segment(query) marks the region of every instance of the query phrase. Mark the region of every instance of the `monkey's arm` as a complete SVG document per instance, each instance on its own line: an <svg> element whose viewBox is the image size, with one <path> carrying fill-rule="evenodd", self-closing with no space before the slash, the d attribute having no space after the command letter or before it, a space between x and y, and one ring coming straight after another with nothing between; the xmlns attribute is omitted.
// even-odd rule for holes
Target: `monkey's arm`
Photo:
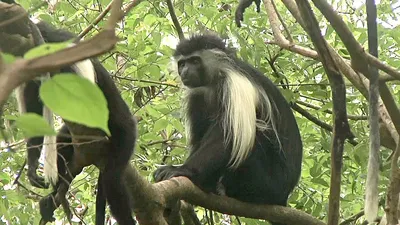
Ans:
<svg viewBox="0 0 400 225"><path fill-rule="evenodd" d="M123 225L131 225L135 223L131 214L130 196L125 184L123 176L125 169L129 163L134 150L137 137L137 132L136 121L130 112L129 108L121 97L117 88L108 72L97 59L93 59L92 62L96 70L97 78L97 84L102 91L107 101L109 112L108 126L112 135L110 138L110 148L105 166L101 173L102 189L113 215L117 220L118 224ZM105 207L100 204L96 206Z"/></svg>
<svg viewBox="0 0 400 225"><path fill-rule="evenodd" d="M261 0L240 0L239 3L238 7L236 8L235 15L235 21L237 26L240 27L241 27L241 21L243 21L243 15L246 9L247 8L254 2L255 2L257 10L257 12L260 12L260 8Z"/></svg>
<svg viewBox="0 0 400 225"><path fill-rule="evenodd" d="M200 143L195 144L190 155L183 165L179 167L171 166L167 166L157 169L154 175L155 181L167 180L173 177L182 176L188 177L190 180L204 191L209 192L216 192L216 185L224 169L227 165L229 161L231 153L226 148L223 142L223 131L216 125L208 130L202 139Z"/></svg>

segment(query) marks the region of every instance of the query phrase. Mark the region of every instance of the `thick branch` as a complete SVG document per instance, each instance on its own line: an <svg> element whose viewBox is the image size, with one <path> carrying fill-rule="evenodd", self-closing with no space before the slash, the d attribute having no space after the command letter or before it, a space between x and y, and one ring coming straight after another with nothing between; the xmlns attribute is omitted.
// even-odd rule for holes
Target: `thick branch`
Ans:
<svg viewBox="0 0 400 225"><path fill-rule="evenodd" d="M235 215L249 218L262 219L279 222L287 224L306 225L325 225L325 223L316 219L305 213L295 209L281 206L263 205L255 205L238 201L232 198L211 194L207 194L203 192L198 188L186 177L178 177L167 180L152 185L158 191L164 194L167 202L170 199L182 199L192 204L204 207L208 209L231 215Z"/></svg>
<svg viewBox="0 0 400 225"><path fill-rule="evenodd" d="M370 142L369 155L367 176L366 185L365 208L366 219L370 222L372 222L377 218L379 200L378 197L379 189L378 191L379 177L379 163L380 159L379 155L380 145L379 122L379 72L375 67L369 66L370 81L369 92L369 121L370 127L369 134L369 144ZM377 23L376 21L377 17L377 12L374 0L367 0L367 18L368 40L368 51L376 57L378 57L378 52Z"/></svg>

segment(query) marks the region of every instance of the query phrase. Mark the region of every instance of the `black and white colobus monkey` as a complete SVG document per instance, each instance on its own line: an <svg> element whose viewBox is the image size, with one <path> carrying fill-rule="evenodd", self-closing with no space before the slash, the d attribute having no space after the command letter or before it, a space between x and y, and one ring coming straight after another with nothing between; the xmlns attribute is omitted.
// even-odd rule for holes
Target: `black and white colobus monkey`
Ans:
<svg viewBox="0 0 400 225"><path fill-rule="evenodd" d="M110 149L107 153L107 159L103 168L100 173L98 186L101 193L97 194L96 207L96 213L103 213L100 215L96 215L96 224L104 224L104 220L99 222L98 218L104 218L104 213L105 201L101 198L106 198L111 210L111 212L120 225L130 225L135 224L132 214L130 202L130 196L127 191L125 183L122 179L125 169L128 164L133 153L137 136L136 129L136 121L132 115L128 107L122 98L110 75L97 59L93 59L88 61L78 63L66 68L61 68L62 72L74 72L86 77L93 81L95 80L107 100L109 115L108 127L111 133L109 140ZM38 92L40 84L30 80L22 90L23 92L21 102L28 112L35 112L42 115L43 104L39 100ZM41 22L36 24L45 42L61 42L73 39L76 36L69 32L55 28L48 24ZM40 154L40 148L28 151L28 162L35 166L34 170L36 175L37 161ZM69 163L73 163L71 151L74 149L70 145L68 153L68 148L61 153ZM57 165L51 165L56 168L65 176L66 170L63 162ZM69 138L63 139L59 136L56 141L69 142L73 141ZM43 142L43 138L37 138L34 143L41 145ZM60 132L64 134L70 132L65 125ZM55 186L57 188L63 180L59 180ZM28 147L32 140L28 141Z"/></svg>
<svg viewBox="0 0 400 225"><path fill-rule="evenodd" d="M240 0L235 12L235 21L237 26L240 27L241 27L241 20L242 22L244 18L243 16L246 9L247 8L254 2L256 5L256 9L258 13L260 12L260 8L261 0Z"/></svg>
<svg viewBox="0 0 400 225"><path fill-rule="evenodd" d="M228 49L222 39L213 35L196 35L188 39L182 40L178 45L174 54L180 77L186 89L186 95L184 99L184 117L189 140L190 155L181 167L165 166L156 170L154 177L157 182L178 176L188 177L191 181L205 191L217 193L217 188L223 187L227 196L246 202L262 204L272 204L286 206L288 197L298 182L301 173L302 151L302 143L298 127L294 116L288 103L275 85L262 73L250 65L237 58L232 51Z"/></svg>

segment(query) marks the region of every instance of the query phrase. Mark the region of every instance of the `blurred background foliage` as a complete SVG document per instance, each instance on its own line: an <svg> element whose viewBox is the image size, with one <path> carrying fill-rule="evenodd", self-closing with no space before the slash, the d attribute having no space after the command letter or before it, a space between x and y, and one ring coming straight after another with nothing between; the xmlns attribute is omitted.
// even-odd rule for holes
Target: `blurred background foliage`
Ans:
<svg viewBox="0 0 400 225"><path fill-rule="evenodd" d="M120 40L115 49L101 57L103 64L112 74L114 80L131 110L139 119L139 138L132 162L141 173L151 181L151 175L158 165L166 163L180 164L187 156L184 128L180 120L180 101L181 91L178 77L171 72L170 57L179 38L171 20L166 2L156 0L142 2L129 13L118 26L117 31ZM254 5L247 9L242 28L237 28L234 22L234 10L238 3L238 0L175 0L174 7L180 23L186 35L208 30L212 30L230 39L230 43L237 48L237 54L246 61L254 65L277 84L288 101L297 103L319 120L332 125L332 114L328 112L332 106L330 87L321 63L282 49L270 43L273 39L265 11L257 13ZM22 135L7 119L2 124L6 138L0 144L0 224L38 224L40 217L38 207L39 196L47 194L49 190L36 189L29 185L26 176L26 170L21 173L18 185L13 184L25 160L25 148ZM330 178L330 157L331 133L313 123L296 112L297 120L304 144L304 156L301 179L298 186L290 197L290 206L306 212L322 220L326 219ZM345 143L340 216L343 221L363 210L364 190L368 151L368 123L366 119L368 104L366 100L347 80L347 88L348 114L355 116L350 122L351 128L356 136L357 145ZM111 0L60 0L54 9L49 7L40 0L20 0L19 2L34 17L78 34L92 23L107 6ZM378 4L379 58L396 68L400 67L399 45L400 37L399 20L400 1L382 1ZM75 179L68 198L78 213L85 211L83 218L86 224L94 224L95 189L98 172L95 167L89 167ZM340 14L359 42L366 48L367 40L365 5L361 1L343 0L331 0L329 1ZM278 10L296 44L313 49L312 43L281 2L276 1ZM323 33L327 41L345 58L349 58L346 49L325 19L315 10ZM238 224L236 217L223 215L197 207L196 211L203 224ZM388 164L386 160L392 151L382 147L381 199L388 183ZM11 97L5 108L4 115L17 115L16 100ZM250 219L240 218L241 224L268 224L267 222ZM104 25L104 19L84 37L94 36ZM400 100L398 83L392 82L390 86L397 101ZM58 209L56 215L59 224L66 223L62 210ZM362 218L349 224L361 224Z"/></svg>

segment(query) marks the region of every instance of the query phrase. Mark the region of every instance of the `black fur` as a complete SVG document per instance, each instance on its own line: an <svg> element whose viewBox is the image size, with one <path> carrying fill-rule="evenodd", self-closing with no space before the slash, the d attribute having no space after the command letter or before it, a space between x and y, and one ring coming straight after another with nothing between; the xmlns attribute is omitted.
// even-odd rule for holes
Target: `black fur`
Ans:
<svg viewBox="0 0 400 225"><path fill-rule="evenodd" d="M182 55L188 55L194 52L203 50L212 49L219 49L225 51L228 49L223 41L219 37L209 34L207 35L193 35L190 40L192 40L189 42L181 41L177 47L174 53L174 57L176 57Z"/></svg>
<svg viewBox="0 0 400 225"><path fill-rule="evenodd" d="M240 0L239 3L238 7L236 8L235 15L235 20L237 27L241 27L241 21L243 21L243 15L246 9L247 8L254 2L256 5L256 9L258 13L260 12L260 8L261 0Z"/></svg>
<svg viewBox="0 0 400 225"><path fill-rule="evenodd" d="M190 90L187 101L187 114L191 123L190 136L190 155L181 167L165 166L158 169L154 175L156 182L178 176L186 176L199 187L205 191L217 193L217 186L222 185L227 196L246 202L262 204L270 204L286 206L288 197L298 182L301 173L302 151L302 143L298 127L294 116L288 103L275 85L268 78L255 68L234 56L228 51L223 41L214 35L198 35L180 42L176 49L175 56L180 56L187 60L178 68L182 80ZM225 65L229 62L229 67L241 72L250 80L252 84L264 90L272 103L276 128L281 146L272 130L257 130L254 145L246 159L236 169L228 167L231 154L232 143L224 144L224 125L221 120L222 114L226 108L222 97L224 78L224 69L219 67ZM222 51L230 58L223 63L218 62L218 55L216 60L208 59L197 59L202 53L198 50L206 51L213 48ZM198 68L200 63L203 68L199 71L191 71L189 67ZM257 118L260 119L260 109L257 109Z"/></svg>
<svg viewBox="0 0 400 225"><path fill-rule="evenodd" d="M105 209L105 197L109 205L112 213L119 225L130 225L135 224L132 214L129 195L122 178L125 169L128 164L133 153L137 136L136 131L136 121L132 116L128 107L121 97L117 88L108 72L97 59L91 59L96 73L97 84L102 91L107 101L109 112L109 116L108 127L111 133L110 142L110 149L105 167L100 173L98 187L100 193L97 195L96 204L96 225L104 224L104 219L100 222L99 218L104 218ZM58 168L60 176L64 176L64 179L59 179L54 192L40 201L40 210L44 221L53 221L53 212L56 208L51 199L57 194L57 190L61 183L65 181L70 182L82 170L74 171L74 174L69 174L62 158L64 158L69 164L73 164L73 149L72 145L64 146L64 149L58 145ZM64 30L57 29L46 23L40 21L37 25L45 42L63 42L75 38L75 35ZM36 110L38 114L42 114L41 109L43 105L38 99L38 90L40 85L36 84L32 90L28 89L24 89L24 94L33 99L26 99L27 108L32 107ZM28 151L28 159L30 171L34 170L36 176L37 163L40 153L40 148L34 148ZM71 143L72 140L59 135L56 142ZM69 134L68 128L65 125L60 132L64 134ZM71 67L67 67L60 70L63 72L73 72ZM43 143L43 138L36 138L39 145ZM32 141L28 141L28 146ZM35 102L33 98L37 98Z"/></svg>

